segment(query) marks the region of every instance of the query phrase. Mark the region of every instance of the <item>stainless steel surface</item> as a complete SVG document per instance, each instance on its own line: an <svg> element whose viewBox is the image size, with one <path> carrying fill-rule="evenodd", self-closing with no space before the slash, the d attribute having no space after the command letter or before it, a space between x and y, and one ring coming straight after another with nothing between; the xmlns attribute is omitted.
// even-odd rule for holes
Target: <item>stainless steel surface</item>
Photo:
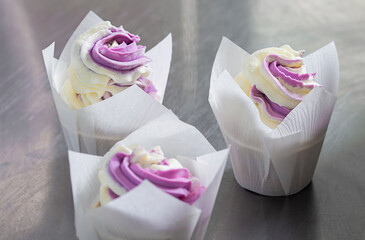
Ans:
<svg viewBox="0 0 365 240"><path fill-rule="evenodd" d="M365 2L361 0L337 1L322 0L296 1L239 1L202 0L198 1L120 1L116 0L98 1L80 1L0 0L0 7L0 165L0 239L76 239L74 225L73 206L66 146L58 119L42 60L41 50L56 40L56 57L60 53L72 32L89 10L93 10L104 19L110 20L116 25L122 24L129 30L140 35L143 43L149 48L153 46L169 32L173 33L173 57L164 104L171 109L183 120L197 127L218 150L224 148L225 144L207 100L211 67L222 36L226 36L249 51L288 43L297 49L306 49L309 53L334 40L338 49L341 74L339 96L330 124L312 184L300 193L289 197L264 197L242 189L235 181L230 163L226 169L205 239L365 239L365 94L365 50Z"/></svg>

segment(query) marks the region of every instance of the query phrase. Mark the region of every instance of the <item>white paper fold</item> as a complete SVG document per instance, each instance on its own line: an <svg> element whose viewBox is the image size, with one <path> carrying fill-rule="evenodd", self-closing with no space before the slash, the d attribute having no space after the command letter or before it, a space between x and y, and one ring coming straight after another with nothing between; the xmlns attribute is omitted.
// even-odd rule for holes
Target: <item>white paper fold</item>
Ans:
<svg viewBox="0 0 365 240"><path fill-rule="evenodd" d="M205 191L195 203L191 206L165 193L146 180L137 187L113 201L94 210L93 206L97 200L100 184L97 177L98 167L102 160L102 157L69 151L70 170L75 209L75 223L77 235L80 240L119 239L203 239L214 204L228 155L228 149L217 152L197 129L180 121L172 112L167 112L157 119L140 128L116 144L132 145L137 143L147 148L160 145L167 157L176 157L192 174L200 179L202 185L206 187Z"/></svg>
<svg viewBox="0 0 365 240"><path fill-rule="evenodd" d="M71 48L74 41L79 35L97 23L103 20L92 12L89 13L80 24L70 38L60 56L60 60L54 59L54 43L42 51L47 73L58 114L60 120L67 145L70 150L92 154L103 155L117 141L123 138L133 131L163 114L168 111L161 103L162 103L167 82L171 59L172 49L172 40L170 34L146 54L152 61L148 64L152 70L150 78L155 85L161 98L160 102L157 101L143 91L138 86L133 86L109 99L79 110L71 110L60 97L60 89L68 77L68 70L70 63Z"/></svg>
<svg viewBox="0 0 365 240"><path fill-rule="evenodd" d="M332 112L335 104L339 79L339 67L336 49L333 42L304 58L309 72L316 72L316 79L323 87L313 89L304 99L282 122L277 128L272 130L261 121L258 110L252 101L241 89L233 78L243 70L243 64L249 54L228 39L223 37L215 59L212 71L209 97L209 101L227 144L231 145L231 159L236 180L243 187L261 194L274 196L294 194L309 184L312 178Z"/></svg>

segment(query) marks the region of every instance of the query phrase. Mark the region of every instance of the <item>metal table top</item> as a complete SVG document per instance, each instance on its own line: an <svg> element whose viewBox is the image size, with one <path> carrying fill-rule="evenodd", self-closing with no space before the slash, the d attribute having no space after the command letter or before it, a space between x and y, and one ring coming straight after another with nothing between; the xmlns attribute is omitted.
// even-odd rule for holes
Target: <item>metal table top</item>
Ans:
<svg viewBox="0 0 365 240"><path fill-rule="evenodd" d="M338 51L340 63L340 82L339 95L312 183L300 193L289 197L264 197L245 190L236 183L230 163L226 167L222 182L205 239L365 239L365 103L365 68L364 47L365 37L365 2L361 0L339 1L289 1L242 1L238 0L160 1L121 1L115 0L95 1L81 1L1 0L0 5L0 155L0 239L77 239L75 235L73 207L67 150L43 64L41 50L56 40L56 56L58 57L71 34L88 11L92 10L104 19L109 20L115 25L124 25L126 29L141 36L143 44L149 49L170 32L173 36L173 56L164 105L171 109L184 121L197 127L217 149L224 149L225 143L208 102L209 80L214 58L223 35L251 52L267 46L277 46L288 43L295 49L305 49L309 53L334 40Z"/></svg>

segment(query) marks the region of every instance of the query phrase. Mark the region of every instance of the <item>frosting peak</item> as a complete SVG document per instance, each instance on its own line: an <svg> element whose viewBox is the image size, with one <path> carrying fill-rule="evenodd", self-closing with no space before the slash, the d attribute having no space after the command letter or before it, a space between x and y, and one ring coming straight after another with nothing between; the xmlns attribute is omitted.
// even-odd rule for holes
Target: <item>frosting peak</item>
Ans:
<svg viewBox="0 0 365 240"><path fill-rule="evenodd" d="M151 61L145 55L145 51L146 47L141 45L136 45L140 40L139 35L134 35L126 31L122 28L112 28L113 30L108 36L101 39L95 42L94 45L90 51L91 57L94 61L96 63L100 65L113 71L122 71L120 72L131 70L144 65Z"/></svg>

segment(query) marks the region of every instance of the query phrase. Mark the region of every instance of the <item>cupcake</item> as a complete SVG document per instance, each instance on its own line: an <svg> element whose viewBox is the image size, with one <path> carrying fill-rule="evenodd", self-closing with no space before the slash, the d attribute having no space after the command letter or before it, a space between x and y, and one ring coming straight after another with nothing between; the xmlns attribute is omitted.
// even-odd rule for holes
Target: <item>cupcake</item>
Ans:
<svg viewBox="0 0 365 240"><path fill-rule="evenodd" d="M145 46L139 45L140 37L124 30L122 26L118 28L114 26L108 21L104 21L95 25L90 29L79 36L73 44L71 56L71 63L69 69L69 77L64 84L61 91L61 96L71 109L79 109L99 102L119 93L134 84L150 95L158 99L157 90L149 78L150 69L146 64L152 60L145 55Z"/></svg>
<svg viewBox="0 0 365 240"><path fill-rule="evenodd" d="M188 239L199 240L203 239L207 228L224 170L228 154L228 148L217 152L196 128L180 121L171 111L133 132L124 139L116 143L103 157L69 151L70 172L75 214L75 225L77 237L81 240L100 239Z"/></svg>
<svg viewBox="0 0 365 240"><path fill-rule="evenodd" d="M278 48L266 48L255 52L248 57L244 63L242 72L239 73L235 79L238 84L246 94L255 104L259 111L260 117L265 124L271 128L277 127L281 122L303 99L314 87L320 85L314 81L315 73L308 73L306 67L303 63L303 57L304 51L295 51L288 45L284 45Z"/></svg>
<svg viewBox="0 0 365 240"><path fill-rule="evenodd" d="M140 146L127 147L123 145L119 145L106 154L98 175L101 184L99 197L101 206L119 197L142 183L146 179L166 193L190 205L194 203L204 191L206 187L200 186L200 181L192 176L187 168L184 168L179 161L174 158L166 158L161 150L160 146L155 147L148 151Z"/></svg>
<svg viewBox="0 0 365 240"><path fill-rule="evenodd" d="M172 50L171 34L166 37L154 47L146 52L146 46L140 45L140 37L127 31L122 27L116 27L105 21L90 11L73 33L62 52L59 59L54 59L54 44L43 50L43 55L48 77L54 100L68 149L81 152L99 155L104 155L118 140L122 139L136 129L157 118L168 111L162 104L170 66Z"/></svg>
<svg viewBox="0 0 365 240"><path fill-rule="evenodd" d="M226 143L231 146L230 155L235 178L242 187L257 193L270 196L290 195L299 192L311 182L336 100L339 78L338 59L334 42L303 58L304 51L295 51L288 45L266 48L250 54L224 37L217 53L212 70L209 101Z"/></svg>

